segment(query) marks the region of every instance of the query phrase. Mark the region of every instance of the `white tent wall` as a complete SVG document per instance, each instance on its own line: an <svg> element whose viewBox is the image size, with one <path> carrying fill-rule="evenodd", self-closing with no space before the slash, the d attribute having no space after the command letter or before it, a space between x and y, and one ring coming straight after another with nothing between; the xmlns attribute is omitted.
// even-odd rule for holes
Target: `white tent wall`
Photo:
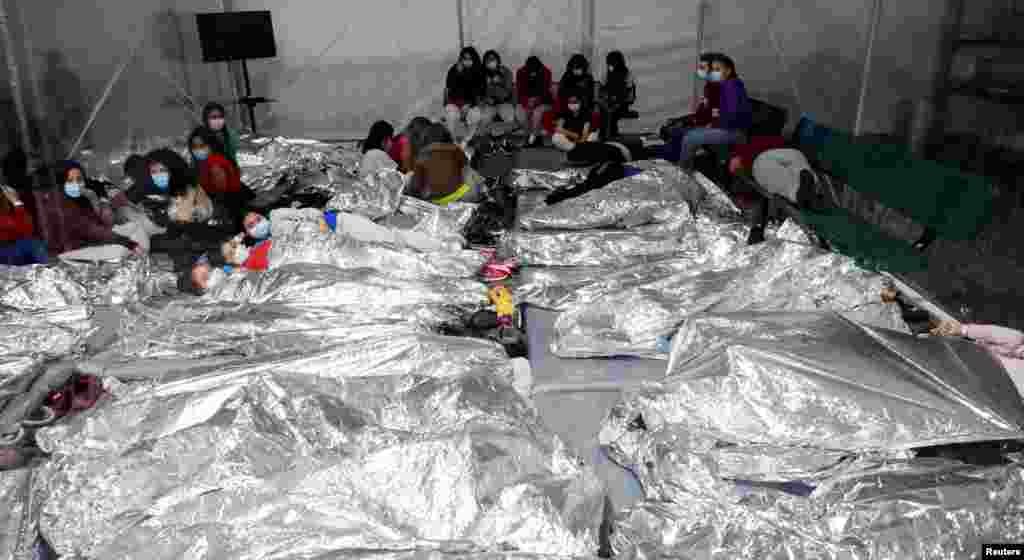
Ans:
<svg viewBox="0 0 1024 560"><path fill-rule="evenodd" d="M840 129L853 130L856 120L873 0L778 0L771 2L757 2L750 0L714 0L709 3L705 28L705 50L723 51L734 58L751 96L787 108L790 112L789 125L794 125L801 112L811 114L819 121ZM863 120L863 132L904 134L912 100L928 93L942 31L943 3L932 0L884 0L877 32Z"/></svg>
<svg viewBox="0 0 1024 560"><path fill-rule="evenodd" d="M227 65L203 64L201 58L194 13L221 10L218 0L139 0L125 3L59 2L48 0L28 2L5 0L11 19L12 32L21 48L19 56L28 104L40 99L44 122L38 123L38 112L31 111L38 141L45 137L58 146L53 156L64 158L99 100L111 89L83 145L105 150L120 145L127 139L159 136L181 138L196 123L191 115L197 114L204 102L214 100L230 103L234 96ZM190 108L182 100L187 96L199 106ZM121 65L128 62L117 80L112 80ZM37 88L30 87L34 77Z"/></svg>
<svg viewBox="0 0 1024 560"><path fill-rule="evenodd" d="M456 57L461 40L483 51L494 47L514 70L531 54L539 54L558 79L571 53L582 52L590 58L598 79L604 76L604 56L613 48L624 52L638 81L640 121L624 123L624 130L653 128L665 118L683 113L693 91L692 67L700 24L699 0L534 0L512 1L482 0L377 0L370 2L323 0L144 0L116 5L112 3L2 0L9 10L27 103L42 98L48 116L41 128L74 137L117 70L142 41L135 59L117 80L86 141L102 149L133 136L181 136L192 124L189 108L181 103L182 92L199 104L215 99L229 105L234 120L244 113L233 101L239 92L238 64L233 77L226 63L202 64L194 14L200 12L227 10L270 10L273 14L279 57L249 62L254 95L275 98L278 102L256 108L260 132L325 138L362 137L373 120L386 119L401 125L416 114L439 116L445 73ZM803 111L832 126L852 130L856 117L873 0L774 0L705 0L704 50L721 50L733 56L752 96L789 108L791 126ZM914 100L931 93L938 57L944 0L883 0L862 122L864 132L905 134ZM966 21L988 21L971 15L993 2L967 3ZM48 53L60 53L59 70L48 73ZM8 103L8 137L15 137L13 103ZM33 69L38 87L32 88Z"/></svg>
<svg viewBox="0 0 1024 560"><path fill-rule="evenodd" d="M364 136L372 121L383 119L403 125L410 117L420 114L439 115L445 73L458 54L458 19L455 1L376 0L372 2L341 2L334 0L309 0L286 2L275 0L235 0L232 4L235 10L271 10L278 50L277 59L248 61L254 95L270 97L279 101L257 109L257 122L260 132L319 138L355 138Z"/></svg>
<svg viewBox="0 0 1024 560"><path fill-rule="evenodd" d="M685 113L693 93L700 15L700 6L698 0L636 0L628 2L613 0L596 0L594 14L596 33L596 47L592 63L597 79L604 80L606 53L615 50L622 51L637 82L638 98L635 108L641 116L636 122L624 121L622 129L628 131L638 128L652 130L665 120Z"/></svg>

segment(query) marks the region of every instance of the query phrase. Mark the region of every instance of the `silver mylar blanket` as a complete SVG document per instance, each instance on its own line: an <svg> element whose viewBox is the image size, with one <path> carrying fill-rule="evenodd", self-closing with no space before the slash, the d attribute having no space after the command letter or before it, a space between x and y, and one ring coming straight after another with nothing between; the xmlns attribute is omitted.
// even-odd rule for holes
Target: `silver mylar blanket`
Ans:
<svg viewBox="0 0 1024 560"><path fill-rule="evenodd" d="M283 181L295 181L301 177L322 171L333 159L334 147L314 140L296 139L278 137L274 138L244 138L239 148L238 157L242 182L257 194L273 190Z"/></svg>
<svg viewBox="0 0 1024 560"><path fill-rule="evenodd" d="M527 230L572 230L629 228L648 224L669 222L680 218L690 220L688 204L679 185L679 179L660 169L655 168L614 182L602 188L549 206L543 205L519 215L519 226Z"/></svg>
<svg viewBox="0 0 1024 560"><path fill-rule="evenodd" d="M839 312L848 318L879 327L908 331L896 304L884 304L880 298L881 289L887 285L885 277L861 269L850 259L834 253L828 253L810 245L772 239L760 244L740 247L725 259L711 258L669 271L665 269L675 261L648 265L659 270L640 283L624 286L620 276L579 289L576 302L557 317L551 351L561 357L575 358L626 355L651 358L667 358L666 350L658 348L658 337L670 337L687 316L704 311L722 312L746 310L773 311L803 311L830 310Z"/></svg>
<svg viewBox="0 0 1024 560"><path fill-rule="evenodd" d="M477 251L469 251L424 253L390 244L364 242L329 231L325 233L302 232L281 236L275 234L269 256L270 268L276 268L292 264L324 264L344 269L371 268L396 278L428 280L434 278L468 279L475 277L486 259Z"/></svg>
<svg viewBox="0 0 1024 560"><path fill-rule="evenodd" d="M620 514L613 541L620 558L716 556L818 558L975 558L982 543L1019 541L1024 534L1020 513L1024 507L1024 471L1019 464L986 468L943 461L915 459L910 448L927 445L1022 437L1024 407L1004 369L985 350L965 341L917 339L903 333L863 326L831 313L738 313L697 316L687 321L676 336L665 382L629 395L610 414L600 436L614 460L636 472L648 501ZM780 483L801 480L815 489L807 498L788 493Z"/></svg>
<svg viewBox="0 0 1024 560"><path fill-rule="evenodd" d="M983 347L961 340L916 338L911 335L852 322L834 313L760 312L699 315L687 320L674 337L666 378L659 387L629 395L612 414L603 438L610 443L627 430L623 427L639 414L652 432L661 426L680 425L686 430L712 434L717 440L733 444L815 449L848 452L899 451L928 445L1021 438L1024 434L1024 404L1005 370ZM743 477L766 475L742 472Z"/></svg>
<svg viewBox="0 0 1024 560"><path fill-rule="evenodd" d="M0 471L0 504L4 504L0 509L0 560L19 560L32 557L32 549L35 543L37 532L30 494L32 487L33 468L22 468L16 470Z"/></svg>
<svg viewBox="0 0 1024 560"><path fill-rule="evenodd" d="M258 304L269 303L284 303L297 305L348 306L363 306L466 305L483 305L487 303L486 289L482 283L473 280L440 278L424 281L401 279L377 270L366 268L342 269L334 266L318 264L290 264L263 272L236 272L204 295L202 299L207 302L215 301Z"/></svg>
<svg viewBox="0 0 1024 560"><path fill-rule="evenodd" d="M330 170L334 195L327 203L326 209L359 214L371 219L379 219L395 213L399 207L405 184L404 176L399 171L386 169L360 178L352 177L333 169Z"/></svg>
<svg viewBox="0 0 1024 560"><path fill-rule="evenodd" d="M353 378L347 365L312 376L286 361L272 366L258 362L172 383L128 388L102 406L42 433L39 444L54 455L39 482L41 532L61 554L92 558L306 558L369 554L408 554L414 549L458 552L469 555L510 549L539 554L585 555L594 551L604 492L591 472L569 455L510 385L486 371L448 376L449 361L439 358L420 366L419 374ZM364 365L376 359L365 355Z"/></svg>
<svg viewBox="0 0 1024 560"><path fill-rule="evenodd" d="M898 558L929 558L966 559L979 558L983 544L1024 541L1024 525L1020 523L1024 500L1024 468L1019 464L990 467L979 467L935 459L859 461L848 466L806 498L770 488L752 488L737 492L737 486L726 482L713 483L714 474L707 469L706 454L699 450L675 450L680 469L675 474L687 473L693 484L675 485L670 501L647 501L620 514L612 539L617 558L632 560L655 558L792 558L879 560Z"/></svg>
<svg viewBox="0 0 1024 560"><path fill-rule="evenodd" d="M125 307L117 318L117 343L107 350L80 363L78 368L88 373L113 377L126 381L140 379L167 379L207 372L257 359L281 362L311 375L329 375L333 370L345 371L348 376L419 374L426 368L435 371L439 363L445 363L445 375L456 375L481 369L507 380L512 381L511 366L503 349L495 343L477 339L442 337L432 332L439 324L460 322L468 311L430 306L327 307L272 304L236 305L171 302L165 305L150 304Z"/></svg>

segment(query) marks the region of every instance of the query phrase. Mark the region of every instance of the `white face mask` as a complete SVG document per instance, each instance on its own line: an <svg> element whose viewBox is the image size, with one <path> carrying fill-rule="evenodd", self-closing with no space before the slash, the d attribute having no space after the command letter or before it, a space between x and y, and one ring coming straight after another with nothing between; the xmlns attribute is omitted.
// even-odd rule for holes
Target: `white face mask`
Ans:
<svg viewBox="0 0 1024 560"><path fill-rule="evenodd" d="M583 70L578 68L573 70L573 74L576 76L582 76L583 74Z"/></svg>
<svg viewBox="0 0 1024 560"><path fill-rule="evenodd" d="M492 61L487 64L488 69L493 71L498 69L498 63L494 61Z"/></svg>
<svg viewBox="0 0 1024 560"><path fill-rule="evenodd" d="M209 125L211 129L215 131L219 131L223 129L225 125L225 118L211 118L209 121Z"/></svg>
<svg viewBox="0 0 1024 560"><path fill-rule="evenodd" d="M580 105L576 104L571 104L567 106L569 107L568 108L572 113L576 113L580 111L581 107Z"/></svg>

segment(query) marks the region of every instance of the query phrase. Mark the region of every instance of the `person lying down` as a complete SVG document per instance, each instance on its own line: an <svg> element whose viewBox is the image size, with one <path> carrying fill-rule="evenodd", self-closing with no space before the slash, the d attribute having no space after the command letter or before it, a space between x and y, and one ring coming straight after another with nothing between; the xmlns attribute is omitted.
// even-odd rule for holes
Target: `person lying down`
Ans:
<svg viewBox="0 0 1024 560"><path fill-rule="evenodd" d="M247 221L246 234L241 234L225 242L220 249L227 266L221 268L215 267L206 259L197 260L192 268L190 281L192 292L204 292L210 289L211 278L216 279L222 274L261 272L292 264L329 265L341 269L368 268L397 279L469 279L475 277L487 261L487 256L475 251L461 251L453 253L419 251L412 246L430 247L427 237L417 233L385 228L361 217L340 213L325 218L316 211L291 211L282 214L272 213L277 218L272 222L260 216ZM245 243L247 234L253 241L252 245Z"/></svg>
<svg viewBox="0 0 1024 560"><path fill-rule="evenodd" d="M401 278L384 271L367 267L343 268L327 264L293 263L264 271L237 271L229 273L222 268L211 266L207 259L200 258L192 269L191 280L202 301L260 304L268 303L312 306L366 308L412 307L421 305L470 309L478 309L489 304L486 288L481 282L467 278Z"/></svg>

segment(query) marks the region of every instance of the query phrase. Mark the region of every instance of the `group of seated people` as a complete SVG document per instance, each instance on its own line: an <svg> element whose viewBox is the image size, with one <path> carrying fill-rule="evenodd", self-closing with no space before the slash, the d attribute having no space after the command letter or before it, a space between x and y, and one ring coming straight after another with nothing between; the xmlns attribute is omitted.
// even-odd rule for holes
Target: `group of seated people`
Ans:
<svg viewBox="0 0 1024 560"><path fill-rule="evenodd" d="M124 183L119 186L91 179L80 163L68 160L29 175L25 153L16 150L4 161L5 187L0 205L0 265L45 264L50 257L97 245L121 245L136 253L144 252L139 241L119 232L118 224L127 212L148 208L155 227L164 229L165 233L152 237L151 246L157 250L162 243L173 248L181 238L213 239L238 228L253 194L242 184L237 159L239 137L235 131L226 126L224 106L211 102L203 110L203 123L188 136L191 163L172 149L158 149L144 155L133 154L124 161ZM47 186L57 183L58 192L54 193Z"/></svg>
<svg viewBox="0 0 1024 560"><path fill-rule="evenodd" d="M502 64L501 56L494 50L487 51L481 59L475 47L466 47L461 50L459 60L447 73L444 100L446 122L453 136L457 136L457 125L465 122L471 134L481 127L498 119L506 123L516 122L530 133L529 145L539 143L545 134L544 120L546 115L555 114L557 122L552 141L556 147L568 151L579 143L592 141L597 138L610 139L619 136L619 121L628 115L636 97L636 83L621 52L612 50L606 57L607 71L603 82L598 83L591 72L589 61L581 54L572 55L556 89L552 81L552 71L536 56L530 56L515 73Z"/></svg>
<svg viewBox="0 0 1024 560"><path fill-rule="evenodd" d="M685 169L691 169L696 153L702 146L725 145L739 145L747 142L748 133L753 123L753 109L743 81L739 76L735 62L729 57L720 53L703 53L698 60L696 77L705 82L702 96L694 100L691 113L670 130L669 142L658 151L658 157L678 163Z"/></svg>

